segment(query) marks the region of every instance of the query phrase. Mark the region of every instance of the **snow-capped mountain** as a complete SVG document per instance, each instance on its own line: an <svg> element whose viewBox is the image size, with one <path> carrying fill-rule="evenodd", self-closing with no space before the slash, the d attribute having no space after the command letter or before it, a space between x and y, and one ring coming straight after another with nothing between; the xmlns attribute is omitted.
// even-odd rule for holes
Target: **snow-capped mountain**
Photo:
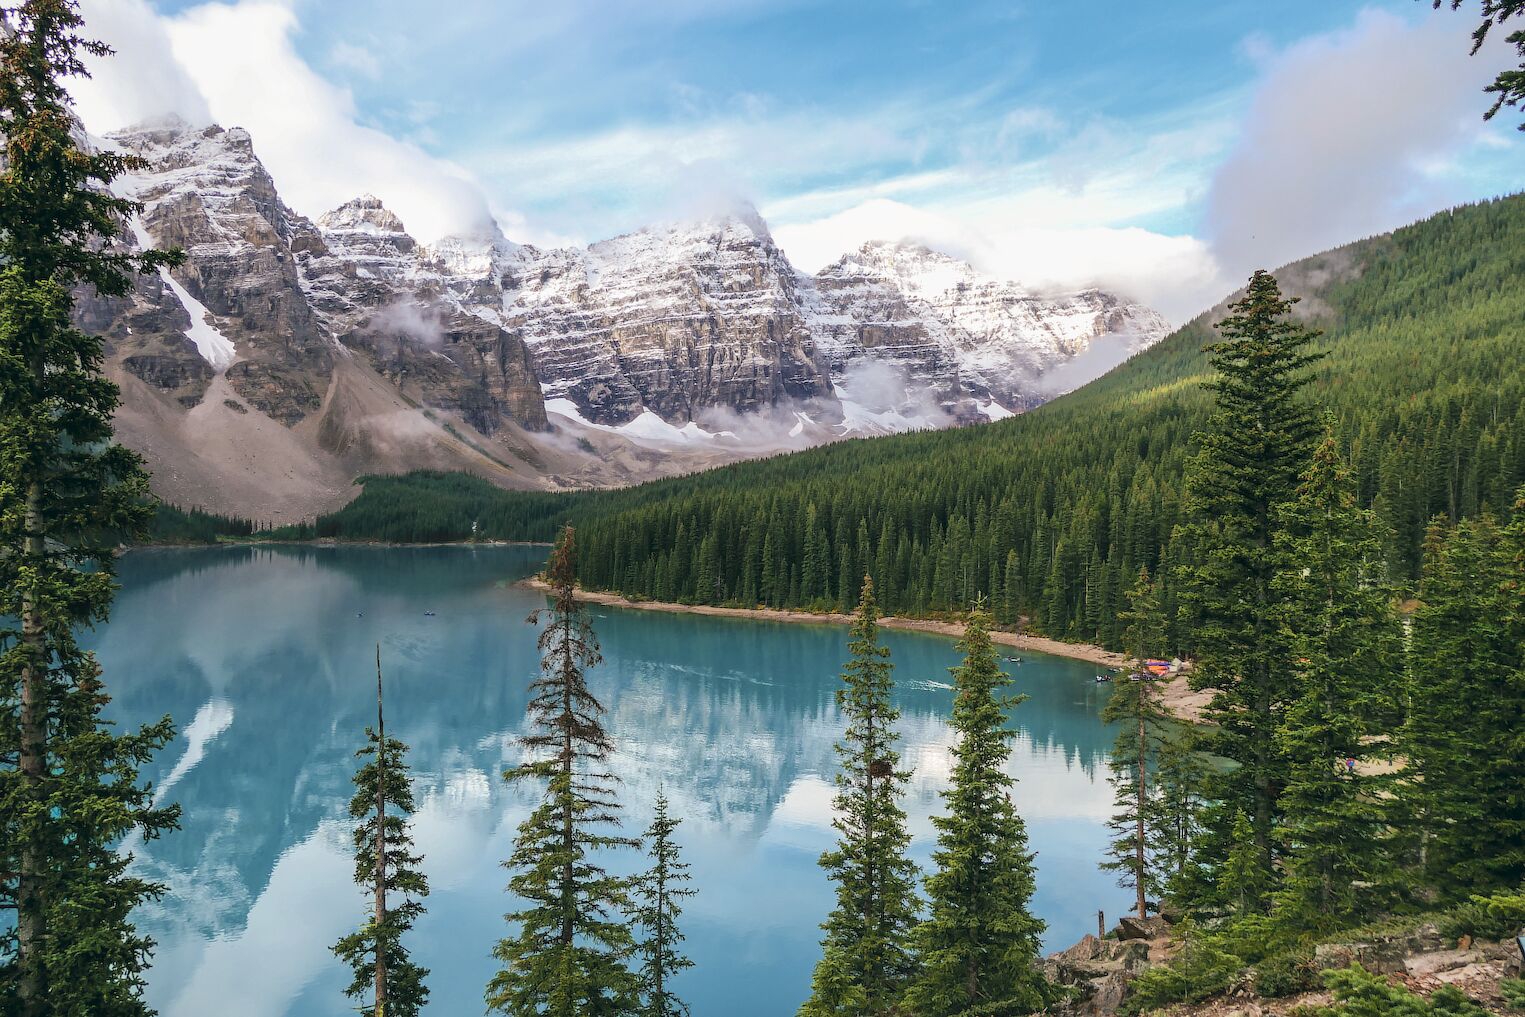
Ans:
<svg viewBox="0 0 1525 1017"><path fill-rule="evenodd" d="M172 117L101 141L142 156L147 166L117 186L145 206L126 231L132 243L182 247L186 264L140 283L125 300L82 299L81 320L107 335L110 368L124 385L121 434L150 458L161 494L181 502L289 517L344 500L356 472L429 466L471 469L514 487L621 483L836 438L997 419L1084 382L1088 358L1114 361L1163 337L1167 324L1149 309L1096 290L1051 297L991 278L946 255L905 244L869 244L813 276L795 271L755 210L744 206L695 221L662 224L580 248L541 250L491 232L421 244L380 200L363 195L311 220L285 206L245 130L190 126Z"/></svg>
<svg viewBox="0 0 1525 1017"><path fill-rule="evenodd" d="M966 411L970 400L988 417L1028 408L1082 384L1087 378L1055 380L1049 374L1100 344L1122 346L1129 354L1147 347L1170 331L1165 319L1149 308L1094 289L1056 296L1035 295L1015 283L987 277L968 264L916 244L871 242L822 270L815 279L812 319L819 346L836 377L866 359L896 366L911 384L934 390L950 412Z"/></svg>

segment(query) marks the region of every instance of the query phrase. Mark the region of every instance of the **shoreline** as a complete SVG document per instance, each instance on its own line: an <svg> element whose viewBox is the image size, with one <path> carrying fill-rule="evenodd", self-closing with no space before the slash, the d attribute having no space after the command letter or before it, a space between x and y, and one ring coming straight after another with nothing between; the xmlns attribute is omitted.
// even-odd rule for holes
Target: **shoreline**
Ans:
<svg viewBox="0 0 1525 1017"><path fill-rule="evenodd" d="M399 542L376 540L347 540L336 538L290 539L230 539L208 543L184 543L166 542L123 545L121 551L168 549L189 549L272 546L415 548L434 547L554 547L552 542L502 540Z"/></svg>
<svg viewBox="0 0 1525 1017"><path fill-rule="evenodd" d="M688 605L647 600L633 601L619 594L579 589L575 592L577 599L587 603L638 610L803 624L850 625L853 615L766 608L733 608L704 605ZM1127 667L1132 661L1127 655L1090 644L1072 643L1047 637L993 630L991 640L999 645L1081 661L1108 668ZM1187 723L1200 724L1209 693L1191 691L1184 676L1178 676L1169 682L1157 684L1159 702L1173 710L1179 719ZM878 622L883 628L926 633L958 639L964 632L960 623L885 615ZM550 586L538 577L529 577L518 581L515 585L543 592L550 591Z"/></svg>

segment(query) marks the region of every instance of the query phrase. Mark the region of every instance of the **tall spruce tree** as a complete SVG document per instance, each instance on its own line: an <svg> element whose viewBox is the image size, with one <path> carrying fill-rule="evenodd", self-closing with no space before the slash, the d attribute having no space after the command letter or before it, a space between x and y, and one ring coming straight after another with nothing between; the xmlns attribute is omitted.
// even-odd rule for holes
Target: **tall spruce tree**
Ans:
<svg viewBox="0 0 1525 1017"><path fill-rule="evenodd" d="M1274 741L1285 708L1297 691L1279 622L1280 598L1273 586L1280 560L1275 540L1281 526L1280 509L1294 498L1319 426L1301 391L1309 379L1307 368L1319 358L1307 349L1317 335L1291 318L1295 298L1284 298L1273 275L1259 270L1250 279L1245 296L1230 306L1231 314L1218 324L1221 341L1205 346L1217 375L1207 386L1216 396L1216 406L1187 479L1192 521L1186 538L1194 549L1193 562L1183 570L1181 595L1196 623L1192 638L1198 657L1192 685L1214 690L1206 718L1218 727L1208 747L1237 764L1217 781L1212 795L1222 803L1213 813L1213 863L1225 861L1234 815L1245 812L1265 876L1272 877L1279 791L1287 777Z"/></svg>
<svg viewBox="0 0 1525 1017"><path fill-rule="evenodd" d="M1101 714L1104 722L1120 725L1108 763L1116 808L1109 825L1112 838L1102 870L1119 872L1119 885L1133 890L1138 918L1147 918L1149 898L1159 899L1169 873L1158 851L1160 844L1158 798L1152 775L1159 767L1159 757L1170 734L1171 714L1155 694L1152 681L1134 680L1116 683ZM1125 644L1135 660L1141 662L1163 637L1164 627L1154 583L1145 567L1128 593L1128 610L1121 616L1127 621Z"/></svg>
<svg viewBox="0 0 1525 1017"><path fill-rule="evenodd" d="M889 649L879 643L878 609L872 580L865 576L849 641L849 657L836 698L847 727L836 748L840 762L834 802L838 846L822 854L820 862L835 884L838 903L824 924L823 955L814 972L811 995L801 1008L801 1015L874 1015L892 1012L914 970L909 937L917 921L916 868L906 855L910 839L902 803L910 773L899 769L898 735L893 728L900 711L892 704L893 683Z"/></svg>
<svg viewBox="0 0 1525 1017"><path fill-rule="evenodd" d="M611 848L636 846L637 842L619 834L618 778L609 769L613 746L602 724L603 707L587 686L585 673L603 660L596 637L575 592L575 534L570 525L562 531L545 570L551 589L551 607L531 614L530 623L545 622L540 633L541 672L530 688L529 719L534 732L521 739L528 758L503 774L506 781L545 780L544 798L520 825L506 868L514 873L508 887L523 903L504 917L517 928L497 945L493 954L504 966L489 982L485 997L489 1007L517 1017L534 1014L558 1017L601 1017L634 1013L639 1008L639 981L625 964L635 947L623 914L629 903L629 879L609 873L597 860L597 853Z"/></svg>
<svg viewBox="0 0 1525 1017"><path fill-rule="evenodd" d="M1523 876L1521 840L1525 819L1518 811L1522 766L1516 753L1521 720L1525 717L1525 686L1520 679L1522 645L1513 637L1508 592L1519 581L1495 521L1485 516L1458 523L1428 562L1421 589L1422 603L1414 615L1410 663L1411 706L1403 740L1407 764L1403 795L1418 840L1415 846L1428 881L1452 898L1494 887L1517 885Z"/></svg>
<svg viewBox="0 0 1525 1017"><path fill-rule="evenodd" d="M1010 797L1014 779L1004 771L1014 733L1007 728L1008 711L1023 700L1003 694L1011 679L999 668L990 636L991 617L981 603L970 612L959 648L965 656L962 666L952 669L956 686L951 725L957 736L951 785L943 794L948 813L934 818L939 844L932 858L937 870L925 881L930 913L912 936L919 970L904 999L905 1008L919 1017L1033 1012L1046 1005L1050 992L1036 961L1044 924L1029 911L1036 874L1024 824Z"/></svg>
<svg viewBox="0 0 1525 1017"><path fill-rule="evenodd" d="M1296 500L1283 508L1283 533L1278 537L1285 564L1275 583L1300 695L1288 708L1277 736L1279 753L1287 760L1288 782L1281 796L1281 823L1277 831L1283 852L1284 884L1274 903L1278 914L1299 930L1326 931L1351 923L1385 903L1373 888L1389 884L1393 864L1387 802L1392 798L1389 779L1365 774L1361 765L1392 745L1378 739L1377 720L1389 714L1390 690L1401 683L1402 633L1387 572L1383 536L1372 512L1356 507L1354 485L1330 421L1307 469Z"/></svg>
<svg viewBox="0 0 1525 1017"><path fill-rule="evenodd" d="M1196 750L1193 734L1178 728L1161 746L1156 782L1157 794L1152 804L1154 824L1154 845L1163 878L1163 895L1167 898L1182 900L1200 899L1208 880L1197 857L1204 803L1204 787L1208 773L1207 764Z"/></svg>
<svg viewBox="0 0 1525 1017"><path fill-rule="evenodd" d="M1495 724L1487 748L1492 764L1499 768L1493 782L1497 795L1493 817L1498 851L1491 868L1500 885L1513 886L1525 885L1525 486L1517 492L1509 521L1501 533L1498 571L1501 577L1500 607L1505 645L1515 649L1503 678L1500 697L1494 705Z"/></svg>
<svg viewBox="0 0 1525 1017"><path fill-rule="evenodd" d="M415 1017L427 1000L426 969L414 963L402 939L425 909L421 899L429 894L427 879L419 867L423 859L414 850L408 820L415 808L406 755L409 746L385 735L382 673L379 645L377 649L377 725L366 729L367 744L356 752L356 757L366 761L352 779L356 789L349 806L350 817L357 822L352 835L355 854L354 881L371 894L373 903L367 924L336 942L332 951L352 969L353 977L345 995L363 1000L369 990L371 1002L358 1008L363 1017Z"/></svg>
<svg viewBox="0 0 1525 1017"><path fill-rule="evenodd" d="M640 934L637 949L643 1017L686 1017L690 1009L675 993L670 983L672 976L694 965L681 951L681 944L685 938L678 926L683 900L696 894L690 886L689 866L682 861L673 834L682 821L670 816L666 796L659 789L653 819L644 836L651 865L637 881L634 890L633 924Z"/></svg>
<svg viewBox="0 0 1525 1017"><path fill-rule="evenodd" d="M139 768L173 737L169 719L120 735L100 718L109 699L95 658L78 647L74 629L104 620L113 595L114 548L124 534L140 533L149 513L146 477L137 456L112 441L111 421L119 390L102 375L103 341L73 325L75 291L109 297L128 294L132 275L179 263L173 252L129 252L111 244L139 206L111 195L106 185L138 164L128 156L84 149L64 81L85 75L83 57L109 55L109 47L80 35L82 23L74 2L31 0L0 8L0 374L0 911L14 915L0 934L0 1005L23 1017L85 1013L107 1017L149 1013L140 996L153 943L131 925L131 910L163 889L128 872L130 857L114 847L132 830L149 839L177 825L178 807L154 807L151 790L139 782Z"/></svg>

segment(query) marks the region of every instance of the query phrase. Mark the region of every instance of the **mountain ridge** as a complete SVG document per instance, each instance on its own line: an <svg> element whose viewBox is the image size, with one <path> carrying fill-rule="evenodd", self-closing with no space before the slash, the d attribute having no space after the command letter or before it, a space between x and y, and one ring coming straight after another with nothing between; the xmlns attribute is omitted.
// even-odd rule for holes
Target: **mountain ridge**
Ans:
<svg viewBox="0 0 1525 1017"><path fill-rule="evenodd" d="M891 275L804 274L793 267L755 208L742 204L696 220L660 223L578 248L538 249L491 230L421 244L382 200L362 194L311 220L286 206L246 130L165 119L114 134L103 142L138 154L149 166L120 181L119 192L145 205L127 233L129 243L182 247L187 262L162 278L141 281L127 301L84 301L81 320L107 334L109 371L124 386L123 439L149 457L160 494L178 503L279 519L300 518L342 502L349 481L362 473L428 468L465 469L501 486L532 489L618 485L851 436L980 422L1037 405L1092 348L1145 346L1166 332L1164 320L1143 306L1091 289L1062 297L1038 296L923 248L884 245L889 258L930 265L956 283L936 292ZM263 475L286 478L252 505L241 501Z"/></svg>

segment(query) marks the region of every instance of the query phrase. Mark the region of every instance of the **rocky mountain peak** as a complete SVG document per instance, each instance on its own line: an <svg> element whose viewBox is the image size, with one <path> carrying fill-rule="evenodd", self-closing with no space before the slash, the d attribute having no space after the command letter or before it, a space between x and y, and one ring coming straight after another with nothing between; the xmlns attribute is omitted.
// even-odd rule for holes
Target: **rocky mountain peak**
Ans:
<svg viewBox="0 0 1525 1017"><path fill-rule="evenodd" d="M326 233L341 232L357 232L387 234L407 234L401 219L385 207L381 200L373 195L367 194L355 198L326 213L318 219L318 224Z"/></svg>
<svg viewBox="0 0 1525 1017"><path fill-rule="evenodd" d="M169 279L145 281L131 307L91 306L92 326L113 333L113 362L142 382L128 397L173 401L172 412L153 402L143 421L174 421L180 411L221 418L230 436L274 422L321 445L312 456L349 455L383 469L442 441L484 470L518 470L505 463L571 463L572 483L597 483L611 461L575 442L498 444L552 427L610 442L660 443L615 468L626 480L822 440L1001 417L1087 380L1084 357L1103 346L1129 353L1164 335L1166 324L1146 308L1094 290L1057 297L1036 296L945 253L909 241L868 243L812 277L796 271L754 206L733 200L710 203L687 216L584 246L544 250L512 242L493 224L423 246L379 197L365 193L310 221L284 205L247 132L172 118L146 123L112 136L108 143L143 156L148 167L120 181L119 192L145 203L132 231L142 242L183 247L189 258ZM709 449L700 459L673 459L672 434ZM144 443L175 447L154 422ZM394 411L418 415L406 428L382 420ZM204 351L237 350L230 364ZM539 465L540 477L569 468Z"/></svg>

